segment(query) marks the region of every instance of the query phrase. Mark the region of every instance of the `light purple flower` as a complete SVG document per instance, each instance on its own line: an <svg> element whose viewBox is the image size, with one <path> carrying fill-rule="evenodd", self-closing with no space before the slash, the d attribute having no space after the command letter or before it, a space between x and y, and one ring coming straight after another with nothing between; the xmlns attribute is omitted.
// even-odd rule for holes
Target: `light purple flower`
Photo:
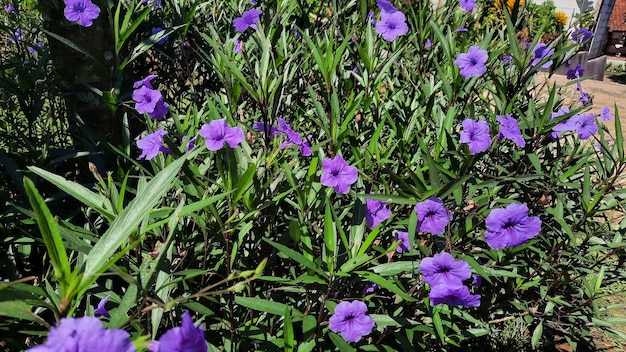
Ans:
<svg viewBox="0 0 626 352"><path fill-rule="evenodd" d="M399 253L402 253L410 250L411 249L411 245L408 232L402 231L396 231L394 235L394 241L400 241L400 243L396 246L395 251Z"/></svg>
<svg viewBox="0 0 626 352"><path fill-rule="evenodd" d="M572 32L571 36L574 43L582 43L588 40L593 36L593 32L585 28L581 28L577 30L573 32Z"/></svg>
<svg viewBox="0 0 626 352"><path fill-rule="evenodd" d="M431 307L441 304L446 304L452 306L475 307L480 306L481 295L470 295L469 288L461 284L457 284L455 285L438 285L432 286L429 295Z"/></svg>
<svg viewBox="0 0 626 352"><path fill-rule="evenodd" d="M460 74L466 79L473 77L479 77L487 71L486 63L488 59L488 55L487 51L482 49L478 46L471 46L467 53L461 53L454 62L460 70Z"/></svg>
<svg viewBox="0 0 626 352"><path fill-rule="evenodd" d="M172 153L169 149L163 146L163 142L162 141L164 136L167 132L164 130L157 130L155 133L149 134L145 137L137 141L137 146L142 150L142 154L137 159L143 159L150 160L156 156L159 151L167 153Z"/></svg>
<svg viewBox="0 0 626 352"><path fill-rule="evenodd" d="M430 39L431 38L427 38L426 42L425 42L424 46L428 48L432 47L432 43Z"/></svg>
<svg viewBox="0 0 626 352"><path fill-rule="evenodd" d="M147 113L152 113L155 109L158 102L162 100L162 94L157 90L148 88L147 86L143 86L139 88L134 90L132 94L132 99L136 102L135 106L135 110L140 114Z"/></svg>
<svg viewBox="0 0 626 352"><path fill-rule="evenodd" d="M283 149L288 147L292 145L297 145L301 152L303 156L310 156L312 152L310 148L308 141L303 139L298 133L294 131L288 123L282 118L277 118L278 124L277 131L283 133L287 136L287 140L281 144L280 148Z"/></svg>
<svg viewBox="0 0 626 352"><path fill-rule="evenodd" d="M13 13L14 11L14 5L12 1L11 3L10 3L4 7L5 11L8 13Z"/></svg>
<svg viewBox="0 0 626 352"><path fill-rule="evenodd" d="M151 31L152 35L154 35L160 32L164 31L164 29L160 27L152 27ZM167 35L161 38L157 43L157 44L161 45L165 43L169 38Z"/></svg>
<svg viewBox="0 0 626 352"><path fill-rule="evenodd" d="M229 127L226 122L226 119L212 120L209 124L205 124L200 128L199 135L206 139L205 143L208 150L215 151L222 149L225 142L232 148L236 148L238 144L244 140L244 131L239 127Z"/></svg>
<svg viewBox="0 0 626 352"><path fill-rule="evenodd" d="M440 235L445 233L446 227L452 218L453 216L451 212L445 209L443 201L439 198L435 197L431 197L415 205L414 209L418 217L418 230L424 232L428 232L434 235Z"/></svg>
<svg viewBox="0 0 626 352"><path fill-rule="evenodd" d="M579 136L581 140L585 140L589 138L598 131L598 127L595 121L595 117L593 113L587 114L581 114L575 115L570 118L571 122L570 122Z"/></svg>
<svg viewBox="0 0 626 352"><path fill-rule="evenodd" d="M511 203L505 208L492 209L486 219L486 224L487 230L485 234L485 238L489 246L494 249L507 248L521 245L539 234L541 230L541 220L536 216L528 217L528 207L524 204Z"/></svg>
<svg viewBox="0 0 626 352"><path fill-rule="evenodd" d="M374 27L376 22L375 16L373 11L369 11L367 16L366 18L366 22L370 23L370 26Z"/></svg>
<svg viewBox="0 0 626 352"><path fill-rule="evenodd" d="M243 32L250 28L257 30L257 26L256 25L259 21L260 16L263 11L253 8L244 12L241 17L237 18L233 20L233 24L238 32Z"/></svg>
<svg viewBox="0 0 626 352"><path fill-rule="evenodd" d="M273 138L277 134L275 133L280 132L276 126L268 124L258 121L254 121L252 126L253 130L260 132L268 133L268 137Z"/></svg>
<svg viewBox="0 0 626 352"><path fill-rule="evenodd" d="M560 136L560 130L568 130L569 132L569 129L564 129L562 128L566 126L566 122L562 122L562 123L556 125L551 134L551 136L555 139L559 138ZM570 112L568 108L564 107L563 107L558 110L559 111L553 112L551 113L550 118L551 119L568 114Z"/></svg>
<svg viewBox="0 0 626 352"><path fill-rule="evenodd" d="M534 56L534 60L533 60L531 65L534 66L538 65L543 59L549 57L554 54L554 49L549 49L547 45L543 43L538 43L535 47L533 52ZM545 69L550 68L554 60L550 60L542 64L541 68Z"/></svg>
<svg viewBox="0 0 626 352"><path fill-rule="evenodd" d="M136 351L134 344L130 340L130 335L125 331L121 329L105 329L98 318L89 316L78 318L63 318L58 326L52 328L48 335L46 343L29 349L28 352L58 352L62 351L72 352L76 351L85 352L99 352L103 351L132 352Z"/></svg>
<svg viewBox="0 0 626 352"><path fill-rule="evenodd" d="M584 71L585 71L584 67L580 65L575 66L577 67L571 69L567 71L566 76L568 80L572 80L580 78L584 75Z"/></svg>
<svg viewBox="0 0 626 352"><path fill-rule="evenodd" d="M143 86L145 86L148 88L153 89L153 87L151 84L151 80L157 77L157 75L148 75L148 76L141 80L134 82L133 87L134 88L139 88Z"/></svg>
<svg viewBox="0 0 626 352"><path fill-rule="evenodd" d="M398 12L398 10L390 1L386 0L377 0L377 5L381 12L386 13L391 13Z"/></svg>
<svg viewBox="0 0 626 352"><path fill-rule="evenodd" d="M367 226L371 229L375 228L381 223L390 217L392 214L391 210L387 209L387 202L380 200L371 199L367 198L366 201L366 211L365 218Z"/></svg>
<svg viewBox="0 0 626 352"><path fill-rule="evenodd" d="M444 252L436 254L432 257L423 258L417 269L422 273L422 280L432 286L443 285L457 285L470 278L472 274L469 264L463 260L456 261L450 253Z"/></svg>
<svg viewBox="0 0 626 352"><path fill-rule="evenodd" d="M358 180L358 171L356 167L348 165L341 155L336 155L333 159L327 158L323 159L323 172L320 179L321 184L328 187L332 187L338 194L346 194L350 189L351 185Z"/></svg>
<svg viewBox="0 0 626 352"><path fill-rule="evenodd" d="M593 105L592 99L588 93L583 91L582 85L580 81L578 81L577 84L577 90L578 90L580 94L579 101L584 106L588 106Z"/></svg>
<svg viewBox="0 0 626 352"><path fill-rule="evenodd" d="M466 11L468 12L472 12L474 9L476 5L476 4L475 0L460 0L460 7Z"/></svg>
<svg viewBox="0 0 626 352"><path fill-rule="evenodd" d="M608 121L612 119L613 117L613 116L609 107L608 106L604 106L600 111L600 116L603 122L604 121Z"/></svg>
<svg viewBox="0 0 626 352"><path fill-rule="evenodd" d="M162 335L158 341L153 342L150 346L149 351L154 352L206 352L208 347L204 337L204 330L203 326L195 327L192 319L188 311L185 311L182 316L182 325L179 327L175 327L170 329Z"/></svg>
<svg viewBox="0 0 626 352"><path fill-rule="evenodd" d="M105 305L108 301L110 299L110 295L107 295L107 296L100 300L98 304L96 310L95 308L94 313L97 315L101 315L106 317L109 318L111 317L108 311L106 310Z"/></svg>
<svg viewBox="0 0 626 352"><path fill-rule="evenodd" d="M100 8L89 0L64 0L65 4L64 15L66 19L73 22L77 22L80 26L88 27L92 25L94 20L98 17L100 12Z"/></svg>
<svg viewBox="0 0 626 352"><path fill-rule="evenodd" d="M241 52L242 46L242 42L238 39L234 39L233 42L233 52L236 54Z"/></svg>
<svg viewBox="0 0 626 352"><path fill-rule="evenodd" d="M340 333L343 338L349 342L358 342L362 337L371 333L374 326L374 322L367 314L367 306L361 301L356 300L351 302L341 301L335 308L333 316L330 317L329 322L329 329L336 333Z"/></svg>
<svg viewBox="0 0 626 352"><path fill-rule="evenodd" d="M384 40L389 41L394 41L397 37L405 35L408 31L408 26L406 22L406 18L404 14L400 11L396 11L391 13L387 12L381 12L381 20L376 23L376 32L382 36Z"/></svg>
<svg viewBox="0 0 626 352"><path fill-rule="evenodd" d="M469 31L468 30L467 28L462 25L462 26L459 27L453 30L454 33L465 32Z"/></svg>
<svg viewBox="0 0 626 352"><path fill-rule="evenodd" d="M495 117L500 124L499 135L500 138L504 137L510 139L515 143L521 148L525 148L525 141L523 137L519 128L517 120L513 118L510 114L506 114L505 117L499 116Z"/></svg>
<svg viewBox="0 0 626 352"><path fill-rule="evenodd" d="M462 124L463 125L463 129L460 135L460 142L468 144L470 152L470 154L477 154L488 150L491 144L491 140L488 122L483 120L477 121L470 119L465 119Z"/></svg>

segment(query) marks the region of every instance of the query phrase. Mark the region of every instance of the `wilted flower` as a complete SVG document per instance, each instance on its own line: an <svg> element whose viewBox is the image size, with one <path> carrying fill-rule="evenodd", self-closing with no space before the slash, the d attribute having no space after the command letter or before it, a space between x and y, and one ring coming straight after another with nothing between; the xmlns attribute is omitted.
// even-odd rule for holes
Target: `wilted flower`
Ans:
<svg viewBox="0 0 626 352"><path fill-rule="evenodd" d="M414 209L418 217L418 230L424 232L428 232L434 235L440 235L445 233L446 227L452 218L452 213L445 209L443 201L439 198L431 197L415 205Z"/></svg>
<svg viewBox="0 0 626 352"><path fill-rule="evenodd" d="M432 286L443 285L450 285L448 286L460 285L465 280L470 278L472 274L469 264L463 260L456 261L450 253L442 252L430 257L423 258L417 269L422 273L422 280Z"/></svg>
<svg viewBox="0 0 626 352"><path fill-rule="evenodd" d="M485 120L477 121L470 119L465 119L462 124L463 125L463 129L460 135L460 142L468 144L469 148L471 154L476 154L488 150L491 144L491 140L488 123Z"/></svg>
<svg viewBox="0 0 626 352"><path fill-rule="evenodd" d="M488 55L487 51L482 49L478 46L471 46L467 53L461 53L454 62L460 70L460 74L467 79L471 77L479 77L487 71L486 63L488 59Z"/></svg>
<svg viewBox="0 0 626 352"><path fill-rule="evenodd" d="M392 211L386 208L387 203L385 201L372 199L367 198L366 201L366 211L365 218L367 226L371 229L375 228L381 223L392 215Z"/></svg>
<svg viewBox="0 0 626 352"><path fill-rule="evenodd" d="M65 4L64 15L66 19L73 22L77 22L80 26L88 27L92 25L94 20L98 17L100 12L100 8L89 0L64 0Z"/></svg>
<svg viewBox="0 0 626 352"><path fill-rule="evenodd" d="M288 147L292 145L297 145L301 152L303 156L310 156L312 152L309 145L308 141L302 138L299 133L295 132L287 122L282 118L277 118L278 123L278 127L276 130L283 133L287 136L287 140L281 144L280 148L283 149Z"/></svg>
<svg viewBox="0 0 626 352"><path fill-rule="evenodd" d="M603 122L604 121L612 120L613 116L609 107L608 106L604 106L600 111L600 116Z"/></svg>
<svg viewBox="0 0 626 352"><path fill-rule="evenodd" d="M500 124L499 136L500 138L504 137L509 139L516 143L522 149L525 145L525 141L523 137L519 128L517 120L513 118L510 114L506 114L505 117L499 116L495 117Z"/></svg>
<svg viewBox="0 0 626 352"><path fill-rule="evenodd" d="M148 75L148 76L141 80L134 82L133 87L134 88L139 88L143 86L145 86L151 89L153 89L152 85L151 84L151 80L157 77L157 75Z"/></svg>
<svg viewBox="0 0 626 352"><path fill-rule="evenodd" d="M357 342L364 336L369 334L375 325L373 320L367 315L367 306L361 301L356 300L351 302L340 302L335 308L333 316L330 317L329 322L329 329L336 333L340 333L343 338L349 342Z"/></svg>
<svg viewBox="0 0 626 352"><path fill-rule="evenodd" d="M231 148L235 148L240 143L244 140L244 131L239 127L229 127L226 122L226 119L217 119L219 120L214 120L207 124L202 125L198 134L206 139L205 144L208 150L215 151L222 149L226 142Z"/></svg>
<svg viewBox="0 0 626 352"><path fill-rule="evenodd" d="M384 40L389 41L394 41L398 37L404 35L408 32L408 26L406 22L406 18L404 14L399 11L391 12L381 12L381 20L376 23L376 32L382 36Z"/></svg>
<svg viewBox="0 0 626 352"><path fill-rule="evenodd" d="M534 59L530 65L534 66L538 65L543 59L549 57L554 54L554 49L549 49L547 45L543 43L538 43L535 47L533 53L534 55ZM550 60L542 64L541 68L549 68L552 64L554 60Z"/></svg>
<svg viewBox="0 0 626 352"><path fill-rule="evenodd" d="M346 194L350 189L351 185L358 180L358 171L356 167L348 165L341 155L337 155L333 159L327 158L323 160L323 172L320 179L321 184L325 186L332 187L338 194Z"/></svg>
<svg viewBox="0 0 626 352"><path fill-rule="evenodd" d="M408 251L411 249L411 245L408 232L400 231L396 231L394 235L394 241L400 241L400 242L395 249L396 252L401 253Z"/></svg>
<svg viewBox="0 0 626 352"><path fill-rule="evenodd" d="M460 7L466 11L468 12L472 12L474 9L476 5L476 4L475 0L460 0Z"/></svg>
<svg viewBox="0 0 626 352"><path fill-rule="evenodd" d="M196 328L188 311L184 311L182 318L182 326L172 328L165 332L158 341L154 341L150 346L149 351L154 352L206 352L208 347L204 337L204 328L201 326Z"/></svg>
<svg viewBox="0 0 626 352"><path fill-rule="evenodd" d="M157 155L159 151L167 153L172 153L168 148L164 147L162 141L164 136L167 132L164 130L157 130L155 133L149 134L145 137L137 141L137 146L142 150L142 154L137 158L140 159L145 158L146 160L150 160Z"/></svg>
<svg viewBox="0 0 626 352"><path fill-rule="evenodd" d="M489 246L494 249L513 247L524 243L538 235L541 230L541 220L536 216L528 217L528 207L524 204L511 203L505 208L493 209L487 217L486 222L487 230L485 234L485 238Z"/></svg>
<svg viewBox="0 0 626 352"><path fill-rule="evenodd" d="M573 32L572 32L571 36L574 43L582 43L588 40L593 36L593 32L585 28L581 28L577 30Z"/></svg>
<svg viewBox="0 0 626 352"><path fill-rule="evenodd" d="M476 307L480 306L480 295L470 295L469 288L461 284L454 285L438 285L432 286L429 295L431 307L440 304L447 304L451 306Z"/></svg>
<svg viewBox="0 0 626 352"><path fill-rule="evenodd" d="M88 316L79 318L63 318L58 326L52 328L48 335L46 343L29 349L28 352L57 352L62 351L99 352L103 351L132 352L136 351L134 344L130 340L130 335L125 331L121 329L105 329L98 318Z"/></svg>
<svg viewBox="0 0 626 352"><path fill-rule="evenodd" d="M110 295L107 295L107 296L100 300L98 304L96 309L94 311L95 314L104 316L108 318L110 318L110 315L108 311L106 310L105 305L108 301L110 299Z"/></svg>
<svg viewBox="0 0 626 352"><path fill-rule="evenodd" d="M579 101L584 106L588 106L593 105L593 103L589 94L588 93L583 91L582 85L580 81L578 81L577 84L577 90L578 90L580 94Z"/></svg>
<svg viewBox="0 0 626 352"><path fill-rule="evenodd" d="M567 71L566 75L567 79L572 80L580 78L584 75L584 71L585 71L584 67L580 65L575 66L577 67L571 69Z"/></svg>
<svg viewBox="0 0 626 352"><path fill-rule="evenodd" d="M241 17L237 18L233 20L233 24L238 32L243 32L249 28L257 29L256 23L259 22L260 15L261 15L263 11L253 8L244 12Z"/></svg>

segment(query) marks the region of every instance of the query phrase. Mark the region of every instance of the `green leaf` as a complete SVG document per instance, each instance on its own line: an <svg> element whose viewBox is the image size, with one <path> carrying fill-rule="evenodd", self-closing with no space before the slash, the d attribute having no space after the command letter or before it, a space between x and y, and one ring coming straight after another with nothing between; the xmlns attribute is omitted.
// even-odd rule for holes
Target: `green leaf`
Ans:
<svg viewBox="0 0 626 352"><path fill-rule="evenodd" d="M301 312L285 304L256 297L247 297L235 296L235 303L236 303L247 308L280 316L284 316L285 312L290 308L294 316L301 317L305 316Z"/></svg>
<svg viewBox="0 0 626 352"><path fill-rule="evenodd" d="M331 332L330 331L329 336L334 345L337 347L338 351L345 352L356 352L356 349L355 349L349 345L349 343L344 340L340 335Z"/></svg>
<svg viewBox="0 0 626 352"><path fill-rule="evenodd" d="M284 254L292 259L298 263L302 264L307 268L317 273L321 277L328 280L328 275L323 271L312 261L308 259L301 254L281 244L274 242L267 238L262 239L270 244L280 252Z"/></svg>
<svg viewBox="0 0 626 352"><path fill-rule="evenodd" d="M532 336L531 340L531 344L532 348L537 348L542 337L543 333L543 322L540 322L534 330Z"/></svg>
<svg viewBox="0 0 626 352"><path fill-rule="evenodd" d="M285 311L285 315L283 331L284 347L285 352L293 352L295 345L295 338L293 326L291 316L291 307L287 306Z"/></svg>
<svg viewBox="0 0 626 352"><path fill-rule="evenodd" d="M409 295L400 288L395 284L379 275L370 272L360 271L355 272L362 277L373 282L386 289L396 294L403 299L411 302L418 301Z"/></svg>

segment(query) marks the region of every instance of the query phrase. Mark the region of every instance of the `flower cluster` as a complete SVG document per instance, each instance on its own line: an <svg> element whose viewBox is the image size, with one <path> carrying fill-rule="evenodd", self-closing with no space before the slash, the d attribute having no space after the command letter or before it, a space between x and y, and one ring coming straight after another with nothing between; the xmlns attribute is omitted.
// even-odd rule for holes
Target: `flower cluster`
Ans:
<svg viewBox="0 0 626 352"><path fill-rule="evenodd" d="M474 295L470 294L469 288L462 283L473 276L469 264L463 260L456 261L452 255L446 252L436 254L432 257L427 257L422 260L418 268L422 275L422 280L430 285L431 289L429 293L431 307L440 304L446 304L454 306L473 307L478 307L480 304L480 295Z"/></svg>
<svg viewBox="0 0 626 352"><path fill-rule="evenodd" d="M381 19L375 24L376 32L382 36L385 41L394 41L397 37L405 35L408 31L408 26L406 22L406 15L393 6L393 4L387 0L378 0L377 4L381 12Z"/></svg>
<svg viewBox="0 0 626 352"><path fill-rule="evenodd" d="M554 134L553 132L552 137L559 137L561 132L575 132L579 135L580 139L585 140L589 138L598 131L598 127L595 121L595 117L593 113L587 114L577 114L572 116L564 122L562 122L553 127ZM561 116L557 113L553 113L552 116ZM565 113L569 112L568 109Z"/></svg>
<svg viewBox="0 0 626 352"><path fill-rule="evenodd" d="M367 308L366 304L358 300L350 302L342 301L335 307L333 316L329 320L329 329L336 333L340 333L343 338L349 342L357 342L364 336L369 334L375 325L373 319L367 315Z"/></svg>
<svg viewBox="0 0 626 352"><path fill-rule="evenodd" d="M100 8L96 5L90 0L64 0L65 5L64 14L65 18L70 21L75 22L82 26L87 27L91 26L94 20L99 16L100 12Z"/></svg>
<svg viewBox="0 0 626 352"><path fill-rule="evenodd" d="M145 78L134 83L132 87L136 89L132 92L132 98L135 102L135 110L141 114L146 113L155 120L162 120L168 112L169 108L169 104L165 102L160 91L152 88L151 80L157 77L156 75L150 75Z"/></svg>

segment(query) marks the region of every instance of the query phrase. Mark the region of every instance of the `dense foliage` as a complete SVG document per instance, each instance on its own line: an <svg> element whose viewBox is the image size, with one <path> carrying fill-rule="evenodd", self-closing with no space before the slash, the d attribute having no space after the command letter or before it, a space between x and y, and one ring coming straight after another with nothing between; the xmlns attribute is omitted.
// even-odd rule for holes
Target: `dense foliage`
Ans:
<svg viewBox="0 0 626 352"><path fill-rule="evenodd" d="M619 112L594 104L573 66L572 83L560 88L543 80L587 44L592 33L577 27L563 30L545 41L546 27L528 29L538 22L529 4L515 0L509 5L461 0L437 6L425 1L396 3L368 0L305 2L295 1L91 0L66 0L17 5L2 17L8 34L20 27L25 36L6 41L2 75L2 117L1 161L9 184L0 187L7 209L0 215L3 237L0 246L0 340L10 349L55 350L62 339L100 339L82 344L84 351L115 344L121 350L192 350L222 350L386 350L513 350L546 348L563 339L574 345L587 345L592 328L610 329L612 322L603 306L604 286L622 279L625 254L622 177L626 164Z"/></svg>

